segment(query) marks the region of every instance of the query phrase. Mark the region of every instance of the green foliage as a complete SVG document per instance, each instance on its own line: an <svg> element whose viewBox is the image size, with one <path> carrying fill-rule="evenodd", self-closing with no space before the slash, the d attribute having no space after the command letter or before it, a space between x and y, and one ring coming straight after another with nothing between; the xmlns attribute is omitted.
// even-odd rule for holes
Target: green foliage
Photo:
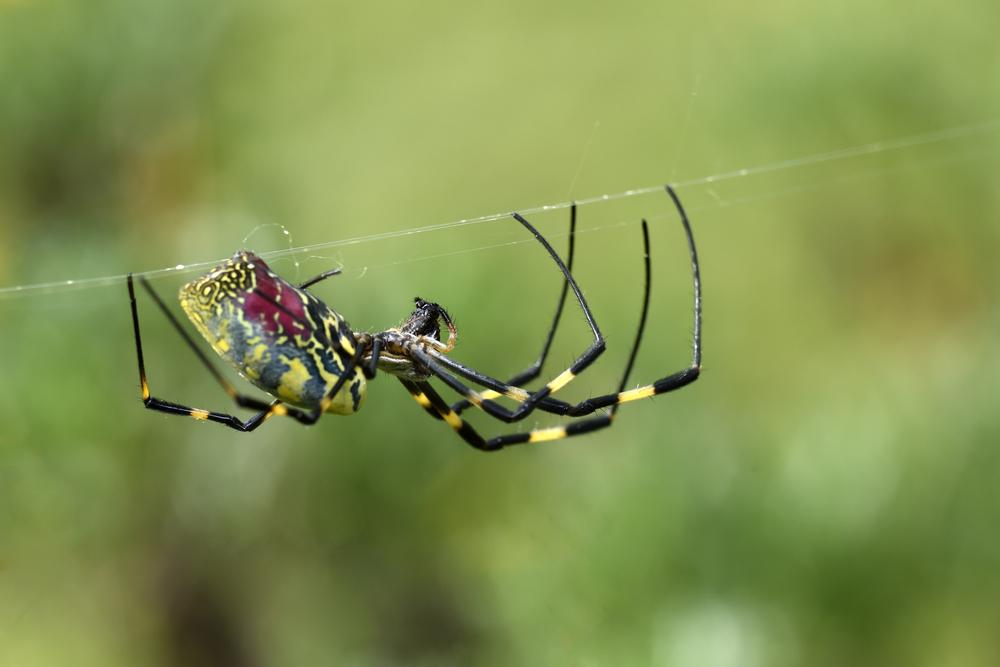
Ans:
<svg viewBox="0 0 1000 667"><path fill-rule="evenodd" d="M998 663L1000 431L997 133L972 136L682 188L702 254L705 285L705 372L700 382L675 394L625 406L614 428L591 436L486 456L474 451L421 411L391 378L373 382L364 409L351 419L328 417L312 428L275 419L250 436L141 409L125 285L0 300L0 664L327 664L990 665ZM380 233L713 174L989 120L1000 106L995 81L997 4L983 0L917 7L912 3L748 4L410 3L340 6L322 4L0 0L0 286L118 274L227 257L260 225L280 222L300 245ZM548 263L514 223L498 222L322 250L273 266L303 278L342 262L346 272L315 290L360 330L391 327L407 315L415 294L447 305L461 331L456 357L500 376L518 371L537 355L561 283ZM688 358L690 287L682 236L665 197L648 196L582 208L577 273L610 340L607 357L565 391L577 400L615 386L636 323L641 285L639 216L653 220L654 305L636 384L681 368ZM153 393L209 409L230 409L226 399L147 301L140 301ZM588 341L580 316L569 313L547 372L564 368ZM565 210L533 217L559 248L565 244ZM245 242L259 252L286 247L281 231L265 226ZM187 275L153 281L169 297ZM478 417L486 435L507 428Z"/></svg>

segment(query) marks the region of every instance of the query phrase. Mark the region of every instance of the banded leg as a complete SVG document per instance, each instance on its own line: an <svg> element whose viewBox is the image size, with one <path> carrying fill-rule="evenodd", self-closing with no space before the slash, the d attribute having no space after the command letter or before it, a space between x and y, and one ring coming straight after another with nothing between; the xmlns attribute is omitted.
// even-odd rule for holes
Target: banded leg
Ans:
<svg viewBox="0 0 1000 667"><path fill-rule="evenodd" d="M432 386L426 382L413 382L402 378L398 378L419 405L429 412L433 410L469 445L481 451L492 452L511 445L552 441L590 432L609 426L612 422L613 415L602 415L574 422L561 426L503 435L488 439L483 438L476 430L445 402Z"/></svg>
<svg viewBox="0 0 1000 667"><path fill-rule="evenodd" d="M618 408L624 401L616 402L609 413L559 426L500 436L485 441L455 410L448 407L428 383L414 383L401 380L416 401L428 412L434 411L438 413L438 418L448 423L465 442L482 451L495 451L509 445L554 441L595 431L610 426L616 416ZM617 395L622 394L630 376L643 336L647 320L651 285L651 268L649 248L648 223L642 220L645 272L644 291L639 324L626 366L619 384Z"/></svg>
<svg viewBox="0 0 1000 667"><path fill-rule="evenodd" d="M700 375L702 352L701 341L702 307L700 269L695 242L687 215L674 190L668 185L666 190L679 214L686 236L692 268L694 292L694 328L691 366L639 388L626 391L623 384L617 392L588 399L575 405L559 402L559 410L544 410L576 417L589 415L597 410L675 390L694 382ZM498 419L509 423L523 417L491 400L483 398L456 378L450 371L517 401L528 401L532 395L522 388L509 385L465 366L433 351L414 350L414 355L442 380L472 404ZM634 363L644 331L650 295L650 270L648 226L644 219L643 230L645 254L646 282L641 323L627 364L626 379ZM553 403L555 399L545 399Z"/></svg>
<svg viewBox="0 0 1000 667"><path fill-rule="evenodd" d="M188 416L198 420L216 422L242 432L253 431L273 415L289 416L304 424L313 424L320 418L332 399L351 376L361 356L360 345L342 374L315 411L306 411L286 405L279 400L274 400L268 403L240 395L210 362L144 279L140 278L145 287L184 339L210 372L240 405L246 407L261 406L258 413L246 421L230 414L191 407L157 398L151 395L145 370L136 300L132 274L127 279L133 325L142 400L146 408L175 415Z"/></svg>
<svg viewBox="0 0 1000 667"><path fill-rule="evenodd" d="M497 419L509 423L517 420L513 411L487 397L487 392L476 392L448 371L453 363L443 355L431 350L424 350L414 347L410 352L420 363L454 390L465 397L464 400ZM642 338L647 317L649 301L651 268L650 263L648 225L644 219L642 225L643 233L645 276L641 315L638 329L621 382L622 389L631 372ZM496 385L496 380L471 369L462 367L466 373L471 374L474 382L479 381L486 386L499 386L490 392L496 395L506 395L514 397L527 396L527 392L521 388L508 385ZM540 402L537 407L547 412L568 416L577 416L572 413L578 407L549 397Z"/></svg>
<svg viewBox="0 0 1000 667"><path fill-rule="evenodd" d="M694 296L693 313L694 325L693 329L692 358L690 366L682 370L635 389L624 391L624 382L616 393L590 398L574 406L568 414L572 416L584 416L602 408L611 406L613 414L624 403L654 396L681 388L697 380L700 375L702 363L702 300L700 268L696 246L689 220L681 202L671 186L667 185L665 189L672 200L681 219L687 241L692 271ZM648 283L649 267L648 239L646 243L647 283L647 290L645 302L649 301ZM628 362L629 370L634 362L639 342L638 337ZM644 309L639 335L641 337L646 317ZM644 235L647 233L644 220Z"/></svg>
<svg viewBox="0 0 1000 667"><path fill-rule="evenodd" d="M510 445L554 441L595 431L610 426L617 412L617 404L609 413L559 426L499 436L486 440L467 422L460 415L458 411L448 406L428 382L417 383L399 379L417 403L427 412L446 422L469 445L482 451L496 451ZM650 290L650 271L648 225L642 220L645 249L645 287L639 326L627 364L619 384L619 393L623 390L628 381L643 334L647 318Z"/></svg>
<svg viewBox="0 0 1000 667"><path fill-rule="evenodd" d="M210 360L166 305L158 294L143 276L139 276L139 282L180 336L212 376L239 407L261 411L269 409L272 402L262 400L242 394L234 387ZM141 341L139 333L138 319L132 275L128 274L128 283L137 349L141 354ZM143 361L140 356L140 368Z"/></svg>
<svg viewBox="0 0 1000 667"><path fill-rule="evenodd" d="M560 321L569 289L569 284L568 280L563 280L561 292L558 300L557 307L541 351L535 362L520 372L508 379L505 384L509 386L519 386L536 378L540 374L549 352ZM576 219L577 208L574 202L570 209L570 220L567 258L566 263L567 269L571 272L574 264ZM460 414L473 404L468 400L462 399L452 405L451 409ZM481 399L495 399L503 394L496 391L490 389L478 393Z"/></svg>
<svg viewBox="0 0 1000 667"><path fill-rule="evenodd" d="M209 361L183 328L144 278L140 277L141 282L184 339L210 372L220 383L230 396L242 407L250 407L259 410L258 414L245 421L229 414L190 407L153 397L150 391L145 370L136 300L132 275L128 274L127 279L133 325L142 400L146 408L176 415L188 416L197 420L220 423L236 430L245 432L252 431L273 415L289 415L301 421L308 420L311 416L297 409L286 406L278 400L267 403L253 398L240 395Z"/></svg>
<svg viewBox="0 0 1000 667"><path fill-rule="evenodd" d="M536 228L516 211L512 216L528 230L545 249L560 270L578 302L594 338L593 342L568 368L537 391L529 392L521 388L511 387L493 378L489 378L490 384L482 383L488 388L505 394L518 401L517 407L511 411L489 400L481 399L475 392L458 389L462 384L452 377L453 387L474 405L492 405L487 410L505 421L517 421L523 419L533 412L550 394L560 390L597 359L605 351L606 343L590 308L577 283L562 260L545 238L538 232ZM460 374L467 372L467 368L441 355L436 356L442 364L450 365ZM423 355L426 359L427 354L414 348L414 352ZM505 393L505 388L512 393Z"/></svg>

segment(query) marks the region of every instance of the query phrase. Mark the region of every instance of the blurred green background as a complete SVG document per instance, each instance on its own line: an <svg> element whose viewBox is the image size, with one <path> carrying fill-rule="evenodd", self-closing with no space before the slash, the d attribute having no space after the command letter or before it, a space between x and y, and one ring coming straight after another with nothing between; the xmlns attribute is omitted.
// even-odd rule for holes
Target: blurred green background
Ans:
<svg viewBox="0 0 1000 667"><path fill-rule="evenodd" d="M611 430L558 443L480 455L422 412L390 377L372 383L365 409L351 419L328 417L312 428L276 419L250 436L141 409L124 284L0 297L0 665L242 664L247 665L996 665L1000 659L1000 465L997 136L1000 8L994 1L798 3L459 3L167 2L0 0L0 286L120 274L225 258L243 244L266 252L297 246L407 229L671 181L700 181L682 188L702 254L705 298L705 371L700 382L673 395L629 405ZM291 279L343 264L346 274L315 288L359 330L383 329L404 319L416 294L448 306L462 331L455 357L500 376L521 370L540 348L560 284L553 267L513 222L500 221L318 250L273 263ZM608 354L564 392L577 400L614 388L636 324L641 286L639 217L653 220L654 305L634 385L682 368L689 358L691 289L682 235L665 195L656 194L582 207L577 274L609 339ZM227 411L228 401L146 298L139 300L154 394ZM711 182L706 176L984 122L995 125L937 141ZM582 318L569 308L546 374L563 369L588 342ZM565 247L566 210L532 217L559 248ZM177 273L153 282L169 298L192 273ZM474 414L475 425L489 435L513 430Z"/></svg>

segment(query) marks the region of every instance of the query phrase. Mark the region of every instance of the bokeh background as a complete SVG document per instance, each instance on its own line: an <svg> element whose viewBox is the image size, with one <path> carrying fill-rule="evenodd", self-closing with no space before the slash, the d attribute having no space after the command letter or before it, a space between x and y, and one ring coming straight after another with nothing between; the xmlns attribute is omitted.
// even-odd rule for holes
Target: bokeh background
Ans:
<svg viewBox="0 0 1000 667"><path fill-rule="evenodd" d="M0 287L115 275L224 258L243 245L264 252L403 230L677 180L703 255L706 372L691 388L623 409L614 429L558 443L481 455L421 411L391 377L373 382L365 408L351 419L330 416L311 428L275 419L251 436L142 410L124 284L3 294L0 316L0 665L81 665L996 665L1000 659L1000 428L997 144L1000 5L992 1L799 3L378 3L0 0ZM300 280L339 263L346 273L315 288L359 330L386 328L405 318L416 294L448 306L462 331L455 357L501 376L521 370L539 351L561 282L552 265L514 223L499 221L305 251L273 262L281 273ZM606 356L564 392L577 400L615 387L636 325L641 287L640 217L653 222L654 306L632 385L681 369L690 357L690 280L680 228L665 196L658 193L581 207L577 274L610 341ZM140 302L153 393L207 408L229 409L224 396L144 296ZM554 375L587 345L585 323L570 306L546 372ZM914 136L926 139L799 165L788 160ZM566 209L532 216L560 250L566 243ZM152 281L169 298L193 274L180 270ZM715 181L705 177L762 165L784 166ZM488 435L512 429L474 416Z"/></svg>

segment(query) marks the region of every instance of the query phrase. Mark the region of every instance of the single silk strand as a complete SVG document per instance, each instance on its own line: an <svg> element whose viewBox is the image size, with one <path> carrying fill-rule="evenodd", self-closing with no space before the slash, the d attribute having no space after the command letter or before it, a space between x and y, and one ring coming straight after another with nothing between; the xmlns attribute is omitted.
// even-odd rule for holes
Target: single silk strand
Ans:
<svg viewBox="0 0 1000 667"><path fill-rule="evenodd" d="M799 168L816 164L911 148L1000 131L1000 119L993 119L985 122L953 127L934 132L881 141L754 166L671 183L676 190L697 186L714 184L734 179ZM450 222L366 235L261 253L263 259L273 259L332 248L356 245L508 219L512 212L503 212ZM126 281L126 273L100 277L66 280L0 287L0 299L92 288L118 284ZM575 200L578 207L662 192L663 184ZM211 261L176 265L171 267L132 274L150 279L172 274L195 272L213 267L223 260L217 259ZM519 213L525 216L570 208L572 201L520 209ZM468 250L470 252L498 246L485 246Z"/></svg>

